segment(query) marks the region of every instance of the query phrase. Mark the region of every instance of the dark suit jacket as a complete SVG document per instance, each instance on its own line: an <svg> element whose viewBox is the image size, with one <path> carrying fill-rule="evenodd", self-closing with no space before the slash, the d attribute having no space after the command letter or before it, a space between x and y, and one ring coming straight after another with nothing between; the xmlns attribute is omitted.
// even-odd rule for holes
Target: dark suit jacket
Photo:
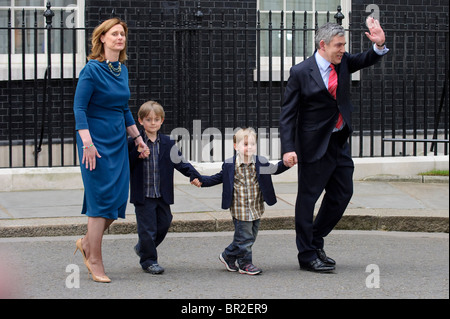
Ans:
<svg viewBox="0 0 450 319"><path fill-rule="evenodd" d="M362 53L356 54L345 53L340 64L336 66L338 77L337 99L333 98L325 86L315 59L314 55L301 63L292 67L290 71L290 77L286 86L284 103L282 107L280 119L280 133L282 153L296 151L299 162L311 163L320 159L325 153L333 130L338 119L339 110L348 126L345 138L346 139L352 131L351 122L351 113L353 109L350 99L350 74L374 64L381 58L372 48Z"/></svg>
<svg viewBox="0 0 450 319"><path fill-rule="evenodd" d="M174 174L174 169L176 169L184 175L190 178L191 181L197 177L201 181L201 176L193 166L184 159L175 142L165 135L160 134L160 145L158 161L160 174L160 189L163 201L169 205L174 204L174 186L173 182ZM139 158L139 153L132 138L128 139L128 144L130 167L130 202L136 204L144 204L145 199L144 190L144 160ZM146 132L141 131L142 137ZM174 163L171 158L171 153L174 160Z"/></svg>
<svg viewBox="0 0 450 319"><path fill-rule="evenodd" d="M264 201L269 205L274 205L277 201L271 177L271 174L279 174L290 168L284 166L283 161L279 161L277 165L271 164L265 157L256 156L255 161L255 165L258 183L263 196ZM234 157L227 160L223 163L221 172L211 176L202 176L202 187L208 187L223 183L222 202L221 209L227 209L231 207L232 203L234 184L234 177L236 157L235 155Z"/></svg>

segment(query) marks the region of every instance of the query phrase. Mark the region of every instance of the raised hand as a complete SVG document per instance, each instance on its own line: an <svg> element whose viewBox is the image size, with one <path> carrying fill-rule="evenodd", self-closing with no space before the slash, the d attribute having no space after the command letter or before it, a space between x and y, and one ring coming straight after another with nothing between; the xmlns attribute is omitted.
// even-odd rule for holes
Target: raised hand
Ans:
<svg viewBox="0 0 450 319"><path fill-rule="evenodd" d="M371 16L369 16L366 20L366 24L369 29L369 32L365 32L366 35L372 42L377 44L377 46L381 47L384 45L385 41L385 35L384 31L381 27L379 21L375 19Z"/></svg>

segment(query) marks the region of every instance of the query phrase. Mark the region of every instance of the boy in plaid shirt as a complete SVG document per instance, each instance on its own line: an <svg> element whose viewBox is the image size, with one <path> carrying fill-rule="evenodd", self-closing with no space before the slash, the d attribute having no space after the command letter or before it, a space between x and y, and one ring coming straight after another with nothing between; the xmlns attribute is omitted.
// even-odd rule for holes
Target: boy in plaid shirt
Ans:
<svg viewBox="0 0 450 319"><path fill-rule="evenodd" d="M225 264L228 271L234 272L238 271L243 274L255 275L261 273L261 269L252 264L252 248L257 236L261 218L264 212L264 201L269 205L273 205L277 202L270 174L279 174L288 169L281 160L276 165L270 164L266 158L255 155L257 150L256 143L256 133L253 128L239 129L233 137L234 149L238 152L235 156L225 161L220 172L212 176L202 176L202 187L208 187L223 183L222 204L223 209L230 209L235 228L234 240L219 256L220 261Z"/></svg>

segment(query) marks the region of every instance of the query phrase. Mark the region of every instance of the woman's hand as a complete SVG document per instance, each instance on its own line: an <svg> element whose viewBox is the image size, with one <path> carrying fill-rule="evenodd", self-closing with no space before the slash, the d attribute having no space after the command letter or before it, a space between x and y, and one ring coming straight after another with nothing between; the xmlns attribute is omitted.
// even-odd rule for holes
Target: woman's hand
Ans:
<svg viewBox="0 0 450 319"><path fill-rule="evenodd" d="M91 171L95 169L96 167L96 159L101 157L96 148L95 145L91 144L89 145L83 146L83 151L82 164L85 164L86 169L88 169Z"/></svg>
<svg viewBox="0 0 450 319"><path fill-rule="evenodd" d="M82 149L83 153L82 160L82 164L85 164L87 170L88 169L91 171L95 169L96 167L96 159L101 157L96 148L92 140L90 133L88 129L80 129L82 130L78 130L79 135L83 144Z"/></svg>
<svg viewBox="0 0 450 319"><path fill-rule="evenodd" d="M143 140L140 137L141 141L137 143L138 151L140 153L139 158L143 159L148 157L150 154L150 150Z"/></svg>

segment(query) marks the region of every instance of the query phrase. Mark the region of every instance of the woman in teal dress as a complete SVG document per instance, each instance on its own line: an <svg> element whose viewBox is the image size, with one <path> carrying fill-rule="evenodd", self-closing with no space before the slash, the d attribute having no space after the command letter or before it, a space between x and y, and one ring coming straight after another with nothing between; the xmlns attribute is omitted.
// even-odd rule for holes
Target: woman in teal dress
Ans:
<svg viewBox="0 0 450 319"><path fill-rule="evenodd" d="M128 69L122 64L126 59L126 39L128 30L126 24L118 18L114 18L105 21L94 30L92 37L92 48L88 63L80 73L74 100L74 111L77 134L77 144L84 190L84 196L82 212L88 216L87 232L84 238L77 239L76 246L81 252L86 266L94 281L101 282L110 282L110 279L106 276L102 260L101 245L104 231L119 217L125 219L125 212L128 199L129 183L129 166L127 144L127 134L134 138L136 144L143 150L148 148L143 141L140 135L128 106L130 95L128 83ZM142 157L147 156L148 152L142 152Z"/></svg>

